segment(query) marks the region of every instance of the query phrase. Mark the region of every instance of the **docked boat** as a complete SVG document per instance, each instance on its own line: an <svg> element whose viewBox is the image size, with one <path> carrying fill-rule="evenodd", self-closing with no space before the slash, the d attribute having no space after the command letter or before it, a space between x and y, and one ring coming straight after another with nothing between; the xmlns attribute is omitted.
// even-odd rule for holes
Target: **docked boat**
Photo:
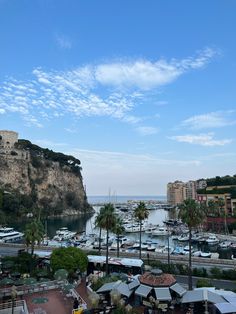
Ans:
<svg viewBox="0 0 236 314"><path fill-rule="evenodd" d="M231 246L232 242L230 241L222 241L224 242L220 242L219 247L223 249L229 248Z"/></svg>
<svg viewBox="0 0 236 314"><path fill-rule="evenodd" d="M183 255L183 247L181 246L176 246L172 252L171 254L176 255Z"/></svg>
<svg viewBox="0 0 236 314"><path fill-rule="evenodd" d="M203 235L199 233L194 233L192 236L191 242L192 241L194 243L202 242L200 241L203 239Z"/></svg>
<svg viewBox="0 0 236 314"><path fill-rule="evenodd" d="M219 244L220 241L219 240L214 234L210 234L206 240L206 243L209 245L215 245Z"/></svg>
<svg viewBox="0 0 236 314"><path fill-rule="evenodd" d="M125 228L125 232L128 233L135 233L140 231L140 227L139 224L129 224L124 226Z"/></svg>
<svg viewBox="0 0 236 314"><path fill-rule="evenodd" d="M8 227L1 227L0 230L0 243L6 243L19 241L23 239L24 234L18 231L14 230L14 228Z"/></svg>
<svg viewBox="0 0 236 314"><path fill-rule="evenodd" d="M69 231L67 227L63 227L61 228L56 231L56 235L53 238L53 240L60 241L65 241L73 238L76 234L76 232Z"/></svg>
<svg viewBox="0 0 236 314"><path fill-rule="evenodd" d="M168 229L165 227L158 227L157 229L152 232L152 236L167 236L169 233Z"/></svg>
<svg viewBox="0 0 236 314"><path fill-rule="evenodd" d="M189 254L189 245L188 245L184 247L183 250L183 254L185 255ZM192 246L191 247L191 252L193 255L194 251L194 250Z"/></svg>
<svg viewBox="0 0 236 314"><path fill-rule="evenodd" d="M195 253L194 251L192 255L195 257L210 258L212 254L213 253L208 252L196 251Z"/></svg>
<svg viewBox="0 0 236 314"><path fill-rule="evenodd" d="M150 224L146 226L145 229L145 233L148 234L152 234L152 232L156 230L158 227L158 225L156 225Z"/></svg>
<svg viewBox="0 0 236 314"><path fill-rule="evenodd" d="M178 237L178 241L183 242L189 241L189 234L184 233L182 234Z"/></svg>

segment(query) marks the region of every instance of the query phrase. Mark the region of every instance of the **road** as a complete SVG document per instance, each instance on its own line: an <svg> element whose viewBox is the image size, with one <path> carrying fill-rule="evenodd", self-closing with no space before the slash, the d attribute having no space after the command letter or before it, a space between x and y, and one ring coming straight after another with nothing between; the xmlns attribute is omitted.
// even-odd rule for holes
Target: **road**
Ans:
<svg viewBox="0 0 236 314"><path fill-rule="evenodd" d="M207 279L212 285L218 289L233 290L235 290L236 289L236 285L234 281L223 280L213 279L209 278L193 277L193 286L196 287L196 284L199 279ZM185 287L187 288L188 286L188 276L176 275L177 282L181 284Z"/></svg>
<svg viewBox="0 0 236 314"><path fill-rule="evenodd" d="M202 258L196 257L192 257L192 266L198 268L203 268L209 269L213 267L218 267L222 269L236 269L236 260L224 259ZM25 247L24 245L16 244L0 244L0 255L3 256L11 255L12 256L16 256L19 249L24 249ZM173 263L183 264L188 265L188 256L180 255L170 255L170 262ZM167 254L156 253L154 252L149 252L149 260L158 260L167 264L168 258ZM41 253L37 255L44 256L42 255L48 256L50 251L54 248L46 247L35 247L35 253ZM134 253L120 252L120 257L138 258L139 253ZM147 253L142 253L142 259L147 263ZM111 256L116 256L116 252L110 251L109 254ZM101 253L105 255L105 251Z"/></svg>

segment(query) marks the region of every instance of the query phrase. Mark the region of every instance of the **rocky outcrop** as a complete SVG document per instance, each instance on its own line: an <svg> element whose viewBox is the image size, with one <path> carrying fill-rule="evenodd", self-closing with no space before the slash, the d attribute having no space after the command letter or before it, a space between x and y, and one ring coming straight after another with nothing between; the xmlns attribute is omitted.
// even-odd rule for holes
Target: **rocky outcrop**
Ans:
<svg viewBox="0 0 236 314"><path fill-rule="evenodd" d="M32 206L43 209L50 215L61 214L74 214L87 213L92 210L87 201L86 193L83 184L81 173L80 161L72 156L68 156L61 153L56 153L50 150L39 147L25 140L19 140L11 149L7 151L3 149L0 150L0 188L7 193L15 193L29 197L32 202Z"/></svg>

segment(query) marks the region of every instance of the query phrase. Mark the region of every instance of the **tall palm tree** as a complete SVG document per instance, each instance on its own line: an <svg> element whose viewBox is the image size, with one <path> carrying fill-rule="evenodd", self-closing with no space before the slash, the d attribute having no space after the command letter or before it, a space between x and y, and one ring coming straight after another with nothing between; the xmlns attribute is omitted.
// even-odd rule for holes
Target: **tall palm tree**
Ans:
<svg viewBox="0 0 236 314"><path fill-rule="evenodd" d="M32 222L27 224L25 230L24 234L26 245L28 248L30 245L31 249L31 254L33 257L36 241L39 245L44 236L44 229L42 224L40 220L36 219L35 218Z"/></svg>
<svg viewBox="0 0 236 314"><path fill-rule="evenodd" d="M139 202L138 206L135 208L134 213L134 217L138 220L140 228L139 235L139 257L141 260L141 240L142 228L142 224L143 220L147 219L149 215L149 212L146 207L144 202Z"/></svg>
<svg viewBox="0 0 236 314"><path fill-rule="evenodd" d="M117 240L117 257L119 257L119 245L120 235L122 235L125 231L125 230L122 219L119 217L117 217L115 226L114 227L112 230L113 233L116 234Z"/></svg>
<svg viewBox="0 0 236 314"><path fill-rule="evenodd" d="M189 230L189 264L188 271L189 269L188 278L188 282L189 290L192 290L192 260L191 247L192 233L193 229L202 224L206 216L206 212L204 208L198 203L195 200L191 199L186 199L179 207L179 218L188 226Z"/></svg>
<svg viewBox="0 0 236 314"><path fill-rule="evenodd" d="M108 266L108 247L109 231L113 229L116 223L116 218L114 206L110 203L109 203L102 207L101 210L101 218L98 219L98 226L101 228L106 230L106 274L107 276L109 271Z"/></svg>
<svg viewBox="0 0 236 314"><path fill-rule="evenodd" d="M99 254L101 251L101 235L102 231L101 222L103 221L103 217L105 209L105 207L101 207L99 212L97 214L95 218L95 227L98 228L99 228Z"/></svg>

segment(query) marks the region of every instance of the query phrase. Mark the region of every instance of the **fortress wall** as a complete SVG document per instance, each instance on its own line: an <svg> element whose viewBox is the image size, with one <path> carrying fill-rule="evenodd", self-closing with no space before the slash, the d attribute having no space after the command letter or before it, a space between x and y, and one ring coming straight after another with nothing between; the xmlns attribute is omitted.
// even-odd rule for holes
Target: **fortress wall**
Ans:
<svg viewBox="0 0 236 314"><path fill-rule="evenodd" d="M1 130L0 131L0 148L5 149L10 149L14 147L14 144L18 142L18 133L13 131Z"/></svg>

